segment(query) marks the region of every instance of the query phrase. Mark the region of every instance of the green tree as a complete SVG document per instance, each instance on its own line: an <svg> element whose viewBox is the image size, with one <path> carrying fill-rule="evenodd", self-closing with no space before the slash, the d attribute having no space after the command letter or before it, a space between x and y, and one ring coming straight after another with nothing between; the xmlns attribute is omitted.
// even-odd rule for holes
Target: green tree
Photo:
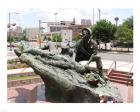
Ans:
<svg viewBox="0 0 140 112"><path fill-rule="evenodd" d="M11 37L7 36L7 42L10 42L10 38Z"/></svg>
<svg viewBox="0 0 140 112"><path fill-rule="evenodd" d="M52 41L51 40L51 38L46 36L45 35L44 40Z"/></svg>
<svg viewBox="0 0 140 112"><path fill-rule="evenodd" d="M56 34L52 37L52 41L55 42L62 42L62 36L59 34L60 35Z"/></svg>
<svg viewBox="0 0 140 112"><path fill-rule="evenodd" d="M74 37L73 40L76 41L80 40L81 39L80 35L78 35Z"/></svg>
<svg viewBox="0 0 140 112"><path fill-rule="evenodd" d="M51 39L52 38L48 37L48 41L51 41Z"/></svg>
<svg viewBox="0 0 140 112"><path fill-rule="evenodd" d="M43 40L46 41L44 40L48 40L47 36L45 36Z"/></svg>
<svg viewBox="0 0 140 112"><path fill-rule="evenodd" d="M127 27L128 28L133 30L133 16L132 16L128 18L123 22L123 24L122 25Z"/></svg>
<svg viewBox="0 0 140 112"><path fill-rule="evenodd" d="M101 43L99 42L103 42L105 45L105 49L107 49L107 43L110 42L110 41L115 39L115 33L117 29L116 25L112 24L111 22L104 19L99 21L98 21L94 27L92 27L93 37L94 38L96 39L99 44Z"/></svg>
<svg viewBox="0 0 140 112"><path fill-rule="evenodd" d="M127 20L123 22L123 24L119 26L117 32L116 33L117 39L120 43L124 43L122 44L128 47L128 52L129 50L130 45L133 45L133 19L132 18L128 18Z"/></svg>
<svg viewBox="0 0 140 112"><path fill-rule="evenodd" d="M13 36L7 36L7 41L12 43L13 42L15 41L15 37Z"/></svg>
<svg viewBox="0 0 140 112"><path fill-rule="evenodd" d="M28 41L28 40L25 35L24 35L21 40Z"/></svg>

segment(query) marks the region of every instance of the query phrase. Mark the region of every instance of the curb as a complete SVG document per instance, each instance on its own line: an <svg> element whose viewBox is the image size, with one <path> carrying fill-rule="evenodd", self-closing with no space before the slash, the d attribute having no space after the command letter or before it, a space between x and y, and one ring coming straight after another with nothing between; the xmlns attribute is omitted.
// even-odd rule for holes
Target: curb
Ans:
<svg viewBox="0 0 140 112"><path fill-rule="evenodd" d="M103 53L116 54L122 54L133 55L133 53L129 53L121 52L100 52L98 53Z"/></svg>

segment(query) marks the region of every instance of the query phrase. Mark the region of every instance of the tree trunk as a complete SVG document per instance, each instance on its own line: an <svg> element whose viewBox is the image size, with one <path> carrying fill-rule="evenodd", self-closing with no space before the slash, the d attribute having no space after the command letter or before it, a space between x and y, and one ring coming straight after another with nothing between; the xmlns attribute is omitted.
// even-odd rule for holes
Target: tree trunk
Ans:
<svg viewBox="0 0 140 112"><path fill-rule="evenodd" d="M129 51L129 45L128 47L128 53Z"/></svg>
<svg viewBox="0 0 140 112"><path fill-rule="evenodd" d="M129 51L129 41L128 43L128 53Z"/></svg>

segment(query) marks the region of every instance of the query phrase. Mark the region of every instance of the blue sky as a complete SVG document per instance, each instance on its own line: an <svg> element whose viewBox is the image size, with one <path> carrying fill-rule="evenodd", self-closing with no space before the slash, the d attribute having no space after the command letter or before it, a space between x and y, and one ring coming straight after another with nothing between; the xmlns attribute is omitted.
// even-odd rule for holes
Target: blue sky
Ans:
<svg viewBox="0 0 140 112"><path fill-rule="evenodd" d="M54 13L56 12L58 13L56 18L58 22L59 21L65 20L70 21L74 18L76 19L76 23L78 23L80 24L81 19L91 19L92 21L93 15L93 9L91 8L56 8L58 9L52 8L48 8L50 9L45 8L43 9L9 9L8 12L16 12L20 13L18 15L14 14L11 15L11 22L15 22L22 27L38 27L38 21L40 18L43 22L44 21L50 22L55 21L55 17ZM101 19L106 19L110 21L114 24L115 24L114 18L116 17L120 17L119 18L118 24L122 24L123 21L127 18L133 16L133 9L127 8L125 8L103 9L100 8L101 12ZM97 8L94 8L94 16L95 24L97 20L98 21L99 16ZM8 21L8 17L7 15L7 19ZM46 24L42 25L45 26L45 25Z"/></svg>

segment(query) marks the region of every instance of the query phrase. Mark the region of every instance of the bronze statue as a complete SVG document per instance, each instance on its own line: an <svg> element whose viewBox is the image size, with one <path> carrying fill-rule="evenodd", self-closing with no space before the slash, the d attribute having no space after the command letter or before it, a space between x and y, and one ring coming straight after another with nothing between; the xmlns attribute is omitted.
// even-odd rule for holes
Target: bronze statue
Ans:
<svg viewBox="0 0 140 112"><path fill-rule="evenodd" d="M99 78L102 79L97 73L94 73L90 71L88 72L87 73L86 68L77 62L73 61L71 57L67 55L55 54L51 54L53 53L44 50L32 48L27 48L29 49L25 49L22 53L20 50L16 49L15 48L15 52L19 58L21 62L25 62L28 65L33 68L34 72L39 75L42 79L44 83L45 87L45 94L47 102L48 100L56 102L81 102L79 103L85 102L89 102L100 103L100 94L104 95L109 97L109 96L117 99L117 102L122 102L122 98L119 93L117 88L112 85L108 80L106 85L102 84L101 80L96 82L96 78L98 80ZM92 74L93 78L90 74Z"/></svg>
<svg viewBox="0 0 140 112"><path fill-rule="evenodd" d="M71 53L70 49L63 49L62 53L60 54L55 54L48 51L39 49L31 48L27 48L22 50L20 49L15 49L15 54L19 57L20 61L25 63L31 67L32 67L35 73L39 75L42 79L44 83L45 87L45 94L46 100L49 100L57 102L89 102L100 103L100 94L105 95L103 96L111 97L115 98L118 103L123 102L122 98L117 88L113 86L110 82L110 81L105 81L105 79L102 73L102 65L101 58L97 56L97 46L91 38L91 33L86 28L86 31L83 31L83 39L80 40L76 46L75 53L76 51L76 56L75 60L77 61L72 60ZM90 70L88 66L83 66L79 63L78 62L84 60L89 60L87 64L87 65L92 61L96 61L97 67L99 71L100 75L96 72ZM106 84L102 83L106 82Z"/></svg>
<svg viewBox="0 0 140 112"><path fill-rule="evenodd" d="M97 66L98 72L99 70L99 74L103 79L107 79L108 78L103 75L102 64L101 57L97 55L97 48L98 48L97 44L95 40L94 41L91 34L91 30L87 28L83 28L85 29L82 29L82 39L80 39L76 45L74 52L75 52L75 61L79 62L80 61L88 60L87 65L86 63L85 67L88 67L91 62L91 61L95 61Z"/></svg>

